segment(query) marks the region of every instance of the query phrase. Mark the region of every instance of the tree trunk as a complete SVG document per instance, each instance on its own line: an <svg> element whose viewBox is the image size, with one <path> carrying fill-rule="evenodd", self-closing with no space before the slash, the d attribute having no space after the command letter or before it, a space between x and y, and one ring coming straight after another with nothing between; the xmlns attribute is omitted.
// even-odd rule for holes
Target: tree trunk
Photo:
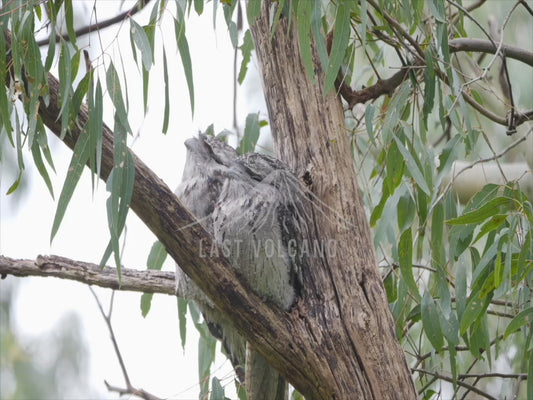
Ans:
<svg viewBox="0 0 533 400"><path fill-rule="evenodd" d="M345 130L344 115L340 99L332 92L324 96L324 74L317 52L313 49L316 82L309 76L301 60L297 32L294 21L289 30L287 17L282 16L275 33L271 34L269 18L270 1L263 1L261 16L250 25L256 48L277 156L288 164L314 195L314 230L310 239L325 246L324 256L311 258L309 270L305 271L303 300L297 312L291 314L299 323L294 324L294 341L312 341L315 362L309 362L316 370L311 373L323 382L315 388L301 388L309 398L331 398L400 399L415 398L416 394L404 353L396 337L393 321L379 271L369 228L358 187L349 140Z"/></svg>

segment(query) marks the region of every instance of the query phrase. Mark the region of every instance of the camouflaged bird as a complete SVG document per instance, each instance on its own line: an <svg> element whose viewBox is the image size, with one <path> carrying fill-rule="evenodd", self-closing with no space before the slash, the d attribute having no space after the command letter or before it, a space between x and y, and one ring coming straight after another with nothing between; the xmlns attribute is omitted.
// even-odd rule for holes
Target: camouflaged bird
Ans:
<svg viewBox="0 0 533 400"><path fill-rule="evenodd" d="M264 300L288 311L293 305L301 287L304 258L299 246L306 229L305 218L305 197L298 180L283 163L273 158L262 154L253 153L241 156L230 146L212 137L200 134L198 138L186 140L187 156L182 182L176 190L176 194L195 216L200 224L212 235L237 272L251 289ZM177 265L176 268L177 294L194 301L202 313L212 334L223 342L223 346L235 369L238 379L245 384L249 400L276 400L287 399L289 387L276 370L270 366L264 358L250 348L228 319L221 314L207 297Z"/></svg>

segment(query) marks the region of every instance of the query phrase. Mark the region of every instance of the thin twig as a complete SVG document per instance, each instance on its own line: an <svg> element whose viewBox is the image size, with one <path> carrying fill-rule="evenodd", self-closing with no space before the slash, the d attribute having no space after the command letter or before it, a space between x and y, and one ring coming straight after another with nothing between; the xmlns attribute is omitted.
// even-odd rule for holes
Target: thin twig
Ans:
<svg viewBox="0 0 533 400"><path fill-rule="evenodd" d="M76 37L80 36L109 27L130 17L137 13L145 7L152 0L139 0L131 9L116 16L98 23L93 24L77 29L75 32ZM58 43L62 40L69 40L68 34L64 34L60 35L55 35L55 42ZM38 46L45 46L50 44L50 38L46 38L36 42Z"/></svg>
<svg viewBox="0 0 533 400"><path fill-rule="evenodd" d="M448 192L458 176L477 165L477 164L484 163L496 160L504 156L508 152L526 140L533 130L532 126L524 136L517 140L501 152L491 157L486 158L478 160L461 169L457 174L455 174L445 188L433 203L432 208L442 200L442 199Z"/></svg>
<svg viewBox="0 0 533 400"><path fill-rule="evenodd" d="M119 362L122 372L127 388L131 388L132 387L123 358L121 354L111 322L111 316L112 306L110 303L110 309L109 314L106 314L100 301L93 288L89 285L89 289L94 297L101 314L108 328L115 353ZM114 298L112 296L111 303L112 303Z"/></svg>
<svg viewBox="0 0 533 400"><path fill-rule="evenodd" d="M117 392L121 395L130 394L140 397L146 400L161 400L160 398L142 389L137 389L132 385L122 356L118 344L111 321L114 299L114 291L112 292L108 314L105 313L102 305L98 297L93 288L89 285L89 289L94 297L100 312L107 326L113 346L116 355L126 384L126 388L121 388L111 385L106 380L104 382L108 390Z"/></svg>
<svg viewBox="0 0 533 400"><path fill-rule="evenodd" d="M496 400L496 398L485 392L479 389L474 386L458 380L455 383L459 386L466 388L471 391L480 395L490 400ZM411 370L420 374L426 374L448 382L453 383L454 379L445 375L427 370L415 368Z"/></svg>

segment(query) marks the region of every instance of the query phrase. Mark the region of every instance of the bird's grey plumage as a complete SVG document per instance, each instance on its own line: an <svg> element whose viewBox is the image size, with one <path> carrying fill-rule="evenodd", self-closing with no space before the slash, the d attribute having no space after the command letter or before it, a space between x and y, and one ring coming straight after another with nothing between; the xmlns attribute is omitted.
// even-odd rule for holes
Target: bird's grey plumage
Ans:
<svg viewBox="0 0 533 400"><path fill-rule="evenodd" d="M201 225L213 235L232 265L252 290L264 299L285 310L292 306L300 289L303 258L298 248L305 226L303 198L297 178L279 161L271 157L255 153L241 156L231 147L211 137L202 135L186 142L187 158L182 182L175 192L196 217ZM178 294L195 301L202 312L212 333L222 341L241 381L245 378L249 399L284 399L287 393L287 386L280 376L260 355L249 348L247 356L246 342L227 319L219 313L212 303L188 277L177 266L176 271ZM242 374L246 363L246 377Z"/></svg>

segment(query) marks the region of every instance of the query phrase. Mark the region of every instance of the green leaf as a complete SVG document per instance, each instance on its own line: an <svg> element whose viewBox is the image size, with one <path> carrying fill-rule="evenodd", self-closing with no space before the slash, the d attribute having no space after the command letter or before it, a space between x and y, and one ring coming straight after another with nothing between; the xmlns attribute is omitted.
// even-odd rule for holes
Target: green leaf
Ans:
<svg viewBox="0 0 533 400"><path fill-rule="evenodd" d="M85 133L79 136L74 148L71 160L58 202L52 227L50 241L52 241L58 230L65 213L67 207L72 197L75 188L81 176L84 167L90 155L90 135Z"/></svg>
<svg viewBox="0 0 533 400"><path fill-rule="evenodd" d="M490 295L483 298L482 299L480 291L473 293L468 301L464 312L462 316L460 327L460 334L463 335L467 332L468 328L477 321L481 317L483 316L490 303L491 297Z"/></svg>
<svg viewBox="0 0 533 400"><path fill-rule="evenodd" d="M248 69L248 65L251 59L251 54L254 48L253 40L249 29L247 29L244 35L243 44L239 47L241 51L243 59L242 60L238 76L238 81L241 85L246 75L247 69Z"/></svg>
<svg viewBox="0 0 533 400"><path fill-rule="evenodd" d="M92 79L92 71L88 71L79 83L72 97L70 109L70 118L73 122L77 117L78 113L86 95L89 89L90 83Z"/></svg>
<svg viewBox="0 0 533 400"><path fill-rule="evenodd" d="M518 314L513 318L507 327L504 334L504 339L507 339L507 337L518 330L523 326L527 324L531 325L533 321L533 307L529 307ZM530 360L531 363L533 360Z"/></svg>
<svg viewBox="0 0 533 400"><path fill-rule="evenodd" d="M361 36L362 46L364 50L366 46L366 40L367 20L367 1L365 0L360 0L361 8L361 13L360 11L361 17Z"/></svg>
<svg viewBox="0 0 533 400"><path fill-rule="evenodd" d="M165 135L168 131L169 122L170 104L169 97L168 70L166 52L164 45L163 48L163 64L164 72L165 96L165 101L164 114L162 131Z"/></svg>
<svg viewBox="0 0 533 400"><path fill-rule="evenodd" d="M378 205L376 205L372 211L370 219L370 223L371 227L375 227L375 226L377 222L381 217L386 203L390 196L387 185L383 181L382 190L382 196Z"/></svg>
<svg viewBox="0 0 533 400"><path fill-rule="evenodd" d="M66 0L64 1L65 9L65 15L67 30L67 32L69 36L69 40L76 48L76 35L74 27L74 16L72 4L72 0Z"/></svg>
<svg viewBox="0 0 533 400"><path fill-rule="evenodd" d="M410 94L411 86L409 81L405 81L400 87L393 96L388 108L383 125L382 132L383 140L386 142L390 141L392 136L394 132L398 130L400 118L403 113L404 109L407 107L405 99L409 98Z"/></svg>
<svg viewBox="0 0 533 400"><path fill-rule="evenodd" d="M438 311L433 298L429 292L425 290L421 303L422 324L427 337L437 352L441 350L444 344L444 340L440 324L439 312Z"/></svg>
<svg viewBox="0 0 533 400"><path fill-rule="evenodd" d="M341 1L338 6L336 15L332 46L328 65L326 73L324 88L324 95L328 94L333 87L342 63L344 59L346 49L348 45L350 37L350 20L349 3L345 1Z"/></svg>
<svg viewBox="0 0 533 400"><path fill-rule="evenodd" d="M403 173L405 164L402 155L399 150L395 142L391 142L391 143L386 154L386 169L387 173L385 176L385 184L387 185L389 193L393 194L395 190L400 184L402 181Z"/></svg>
<svg viewBox="0 0 533 400"><path fill-rule="evenodd" d="M432 0L429 2L429 10L430 8L432 14L435 18L438 21L444 23L446 22L446 17L444 1L442 0Z"/></svg>
<svg viewBox="0 0 533 400"><path fill-rule="evenodd" d="M115 107L116 115L121 124L127 132L132 133L131 128L129 124L125 105L122 93L120 81L116 70L112 62L111 62L107 70L106 75L106 83L108 92Z"/></svg>
<svg viewBox="0 0 533 400"><path fill-rule="evenodd" d="M225 400L225 396L224 389L221 384L219 379L215 377L213 377L211 382L211 388L210 400Z"/></svg>
<svg viewBox="0 0 533 400"><path fill-rule="evenodd" d="M180 338L181 344L183 350L185 349L186 339L186 333L187 317L186 319L187 311L187 307L189 303L188 300L178 297L177 300L178 311L179 323Z"/></svg>
<svg viewBox="0 0 533 400"><path fill-rule="evenodd" d="M203 13L204 1L205 0L194 0L194 8L197 14L200 15Z"/></svg>
<svg viewBox="0 0 533 400"><path fill-rule="evenodd" d="M373 127L374 123L373 120L375 109L374 105L370 103L370 104L367 105L365 112L365 120L366 130L369 138L372 144L375 146L376 144L374 136Z"/></svg>
<svg viewBox="0 0 533 400"><path fill-rule="evenodd" d="M237 150L239 154L245 154L254 151L256 145L259 138L259 130L260 132L259 123L259 115L256 113L251 113L247 116L245 126L244 135Z"/></svg>
<svg viewBox="0 0 533 400"><path fill-rule="evenodd" d="M491 232L496 231L505 221L507 217L507 215L503 214L499 214L495 215L486 222L481 228L478 234L474 240L473 243L474 244L481 238L487 234Z"/></svg>
<svg viewBox="0 0 533 400"><path fill-rule="evenodd" d="M409 228L401 235L400 240L398 246L398 251L401 275L410 291L413 296L418 299L421 298L413 275L412 254L412 246L413 242L411 229Z"/></svg>
<svg viewBox="0 0 533 400"><path fill-rule="evenodd" d="M56 52L56 33L55 29L51 29L50 32L50 39L48 42L48 48L46 56L46 60L44 64L44 68L46 71L50 71L50 69L54 60Z"/></svg>
<svg viewBox="0 0 533 400"><path fill-rule="evenodd" d="M201 334L198 344L198 367L199 377L201 389L200 398L206 395L209 391L209 382L210 372L211 366L214 361L215 357L216 340L209 334L207 329L205 329L206 334Z"/></svg>
<svg viewBox="0 0 533 400"><path fill-rule="evenodd" d="M259 17L261 12L261 0L249 0L245 3L247 3L247 18L249 25L252 25L257 17Z"/></svg>
<svg viewBox="0 0 533 400"><path fill-rule="evenodd" d="M304 1L298 1L296 17L297 19L298 35L300 46L300 52L303 62L308 74L314 80L315 78L313 62L311 50L311 20L315 1Z"/></svg>
<svg viewBox="0 0 533 400"><path fill-rule="evenodd" d="M402 233L411 226L414 219L416 207L414 202L409 191L405 191L403 195L399 198L397 206L397 219L399 231Z"/></svg>
<svg viewBox="0 0 533 400"><path fill-rule="evenodd" d="M424 78L424 98L423 113L424 123L427 127L427 120L428 116L432 111L434 106L435 90L436 77L435 76L433 61L434 54L431 47L430 50L426 52L425 58L427 67L425 71Z"/></svg>
<svg viewBox="0 0 533 400"><path fill-rule="evenodd" d="M465 264L461 259L457 266L456 271L455 290L456 302L457 316L460 321L466 307L467 299L467 269Z"/></svg>
<svg viewBox="0 0 533 400"><path fill-rule="evenodd" d="M394 139L400 151L404 158L404 160L411 175L419 187L426 195L431 196L431 191L428 186L426 181L417 163L412 155L398 138L395 134Z"/></svg>
<svg viewBox="0 0 533 400"><path fill-rule="evenodd" d="M386 277L383 282L385 287L389 304L393 303L397 300L398 294L397 285L394 273L388 273Z"/></svg>
<svg viewBox="0 0 533 400"><path fill-rule="evenodd" d="M161 270L164 262L167 256L167 252L165 246L159 241L155 241L152 246L147 260L147 265L148 269L153 270Z"/></svg>
<svg viewBox="0 0 533 400"><path fill-rule="evenodd" d="M443 268L446 262L445 256L444 241L444 208L442 203L438 203L435 207L433 213L431 227L431 251L433 264L439 268Z"/></svg>
<svg viewBox="0 0 533 400"><path fill-rule="evenodd" d="M153 297L153 293L143 293L141 296L141 304L140 302L141 311L143 318L145 318L149 312L151 306L151 302Z"/></svg>
<svg viewBox="0 0 533 400"><path fill-rule="evenodd" d="M528 371L528 375L529 379L527 379L527 393L526 397L530 399L533 398L533 379L530 378L533 377L533 349L529 351L528 358L528 362L529 366Z"/></svg>
<svg viewBox="0 0 533 400"><path fill-rule="evenodd" d="M22 170L20 170L16 180L14 182L8 189L6 193L6 195L9 195L15 192L17 189L21 181L22 177Z"/></svg>
<svg viewBox="0 0 533 400"><path fill-rule="evenodd" d="M487 318L486 314L484 314L471 326L470 333L470 341L469 345L471 354L475 356L476 358L481 359L483 352L490 352L490 335L488 331ZM487 358L490 364L490 357Z"/></svg>
<svg viewBox="0 0 533 400"><path fill-rule="evenodd" d="M69 117L69 110L72 88L71 82L72 80L72 71L71 56L68 42L63 42L60 55L58 73L59 71L60 93L60 105L61 103L60 113L62 121L60 137L63 139L66 133L68 127Z"/></svg>
<svg viewBox="0 0 533 400"><path fill-rule="evenodd" d="M53 187L45 165L42 159L40 147L36 140L33 144L31 150L34 162L48 189L53 199L54 198Z"/></svg>
<svg viewBox="0 0 533 400"><path fill-rule="evenodd" d="M322 17L321 2L317 1L313 1L313 12L311 22L311 30L312 30L316 45L316 47L320 60L323 69L326 70L328 63L328 54L325 35L323 26L322 21ZM279 3L278 14L283 7L284 0Z"/></svg>
<svg viewBox="0 0 533 400"><path fill-rule="evenodd" d="M149 71L153 63L152 54L152 48L149 41L148 37L144 29L132 18L130 18L130 34L137 47L141 52L143 65L146 71Z"/></svg>
<svg viewBox="0 0 533 400"><path fill-rule="evenodd" d="M192 68L192 64L189 49L188 43L185 34L185 21L182 14L180 20L174 19L176 37L178 48L180 55L185 74L187 84L189 92L190 103L191 107L191 114L194 115L194 86Z"/></svg>
<svg viewBox="0 0 533 400"><path fill-rule="evenodd" d="M100 80L97 80L96 87L93 94L92 88L90 89L88 97L89 113L89 120L87 124L87 130L90 137L90 146L94 151L94 155L91 153L91 170L96 173L97 176L100 176L101 168L102 149L103 129L103 95Z"/></svg>
<svg viewBox="0 0 533 400"><path fill-rule="evenodd" d="M10 117L11 103L8 99L8 91L3 88L0 92L0 132L2 127L6 130L8 137L10 137L13 130ZM6 42L3 38L0 42L0 82L6 82L7 72L7 57Z"/></svg>
<svg viewBox="0 0 533 400"><path fill-rule="evenodd" d="M512 200L506 197L500 196L495 198L494 198L482 206L478 208L468 212L464 213L460 216L446 221L448 225L453 225L474 224L482 222L489 218L501 213L501 207L505 205L504 210L508 210L513 203Z"/></svg>
<svg viewBox="0 0 533 400"><path fill-rule="evenodd" d="M119 239L125 224L133 191L135 167L132 156L126 145L126 132L116 118L114 133L114 165L112 173L108 179L108 188L111 192L110 201L107 202L108 221L111 237L111 243L120 282L121 279L121 271Z"/></svg>

